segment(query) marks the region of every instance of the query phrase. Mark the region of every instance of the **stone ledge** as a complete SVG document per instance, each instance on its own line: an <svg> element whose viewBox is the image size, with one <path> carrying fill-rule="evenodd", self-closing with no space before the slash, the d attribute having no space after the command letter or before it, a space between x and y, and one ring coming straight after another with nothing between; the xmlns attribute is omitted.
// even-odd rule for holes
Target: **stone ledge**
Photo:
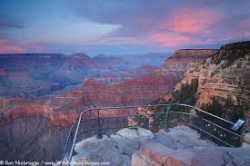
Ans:
<svg viewBox="0 0 250 166"><path fill-rule="evenodd" d="M170 153L174 151L173 150L156 142L151 142L146 144L145 144L141 146L140 150L140 154L153 161L160 164L162 163L165 156Z"/></svg>
<svg viewBox="0 0 250 166"><path fill-rule="evenodd" d="M174 166L221 166L227 164L229 160L230 162L230 157L224 152L223 151L219 152L215 151L208 152L196 151L193 149L181 149L175 150L167 147L159 143L155 142L148 142L150 143L143 144L138 152L134 153L132 157L132 161L135 160L132 163L132 166L137 166L138 163L142 165L145 164L144 166L151 162L159 166L161 165Z"/></svg>

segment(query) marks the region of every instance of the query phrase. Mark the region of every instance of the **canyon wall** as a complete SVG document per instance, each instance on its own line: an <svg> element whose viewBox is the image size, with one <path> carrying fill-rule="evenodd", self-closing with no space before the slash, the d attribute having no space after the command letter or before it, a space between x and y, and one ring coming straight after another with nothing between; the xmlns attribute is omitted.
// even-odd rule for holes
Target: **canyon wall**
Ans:
<svg viewBox="0 0 250 166"><path fill-rule="evenodd" d="M200 64L209 54L214 53L215 50L179 50L172 57L166 60L164 67L160 68L151 68L154 69L152 73L142 77L122 82L123 83L112 85L107 85L93 79L89 79L80 86L62 94L51 98L37 99L32 99L5 97L1 97L1 110L0 110L2 122L0 123L3 125L21 117L40 116L47 118L52 126L57 126L61 127L73 124L76 120L80 112L88 108L111 106L147 104L162 97L173 89L178 82L182 79L184 71L188 68L188 72L186 74L190 74L193 69L198 70ZM69 61L63 65L62 69L76 69L82 61L93 61L85 55L79 55L77 54ZM192 72L193 76L197 77L196 72ZM176 68L172 66L183 66L180 68ZM183 56L186 51L187 55ZM187 81L190 82L191 79Z"/></svg>
<svg viewBox="0 0 250 166"><path fill-rule="evenodd" d="M206 59L203 63L189 63L187 66L187 70L184 75L183 79L177 85L173 93L175 93L181 90L181 88L188 84L192 84L192 80L198 80L197 96L196 107L205 109L209 105L213 105L213 102L219 103L224 108L222 109L216 108L213 113L219 115L219 111L224 111L221 113L223 117L233 121L237 118L244 118L246 121L246 126L249 126L250 122L249 110L250 96L250 42L242 42L229 44L223 46L215 53L211 56ZM168 101L173 99L173 95L170 93L163 98ZM182 58L185 54L181 54Z"/></svg>
<svg viewBox="0 0 250 166"><path fill-rule="evenodd" d="M245 44L249 45L246 49L244 46L244 43L235 44L235 45L231 44L222 46L218 53L213 55L212 57L208 58L202 66L199 73L199 84L198 88L199 98L198 96L197 106L201 106L202 103L206 103L211 102L211 98L214 97L221 98L221 102L225 101L229 97L229 95L235 105L240 105L244 101L249 101L250 91L250 44L249 42ZM237 45L237 47L234 46Z"/></svg>

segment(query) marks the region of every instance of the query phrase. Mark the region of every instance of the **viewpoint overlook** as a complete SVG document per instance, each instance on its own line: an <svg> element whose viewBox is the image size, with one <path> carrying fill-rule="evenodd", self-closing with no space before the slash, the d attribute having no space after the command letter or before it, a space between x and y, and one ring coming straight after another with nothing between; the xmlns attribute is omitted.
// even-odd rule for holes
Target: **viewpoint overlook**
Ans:
<svg viewBox="0 0 250 166"><path fill-rule="evenodd" d="M73 0L0 0L0 166L87 166L91 165L130 166L250 166L250 9L250 0L229 0L225 1L211 0L187 0L183 1L157 0Z"/></svg>

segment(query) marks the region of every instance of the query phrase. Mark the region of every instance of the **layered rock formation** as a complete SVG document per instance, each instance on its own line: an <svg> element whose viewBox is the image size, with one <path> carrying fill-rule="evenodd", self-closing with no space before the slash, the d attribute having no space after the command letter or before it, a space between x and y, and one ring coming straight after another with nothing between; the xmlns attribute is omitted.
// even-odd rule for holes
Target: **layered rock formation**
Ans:
<svg viewBox="0 0 250 166"><path fill-rule="evenodd" d="M213 54L217 52L219 50L215 49L181 49L175 52L175 56L180 58L183 57L197 57L197 56L201 57L205 57Z"/></svg>
<svg viewBox="0 0 250 166"><path fill-rule="evenodd" d="M190 72L194 69L199 70L199 64L208 56L215 52L215 50L182 50L176 52L172 57L166 60L164 67L160 68L153 68L154 70L149 74L145 76L138 78L122 82L123 83L108 86L99 82L94 79L90 79L85 82L82 86L63 95L61 97L76 98L81 96L84 103L91 106L99 106L125 105L142 104L146 104L163 96L174 88L176 84L183 78L183 74L187 67ZM188 55L184 56L180 56L179 52L183 53L187 51ZM145 69L145 67L140 69ZM152 70L150 67L150 71Z"/></svg>
<svg viewBox="0 0 250 166"><path fill-rule="evenodd" d="M235 47L233 44L222 46L218 53L214 54L211 58L206 59L205 63L202 66L199 72L199 84L198 89L199 97L196 105L201 107L202 103L206 103L211 102L212 97L216 97L221 98L221 102L225 102L225 101L229 96L234 104L235 105L240 105L244 101L249 101L250 91L250 60L249 62L250 56L250 42L248 42L248 47L245 49L244 44L240 44Z"/></svg>
<svg viewBox="0 0 250 166"><path fill-rule="evenodd" d="M168 54L150 54L120 57L100 56L93 58L87 56L87 55L78 53L80 54L67 55L59 54L0 54L0 96L31 98L51 97L65 92L74 87L71 86L78 86L90 78L93 78L107 85L121 83L126 80L137 78L148 75L155 68L159 68ZM152 65L154 68L150 67L148 65Z"/></svg>
<svg viewBox="0 0 250 166"><path fill-rule="evenodd" d="M173 70L185 71L188 64L191 63L200 63L206 58L212 55L218 51L219 50L207 49L182 49L177 51L176 51L172 57L168 58L165 62L164 67L168 69Z"/></svg>
<svg viewBox="0 0 250 166"><path fill-rule="evenodd" d="M181 88L188 84L189 86L192 82L192 80L198 80L197 99L196 106L200 108L212 105L214 101L223 107L224 112L220 113L222 110L222 108L213 108L213 113L233 121L238 120L234 118L244 118L246 121L246 126L250 126L249 125L250 116L249 118L250 88L250 46L250 42L242 42L229 44L223 46L215 53L210 57L209 57L202 63L189 63L187 66L187 70L184 75L184 78L176 85L174 93L175 93L181 90ZM173 100L173 94L169 94L163 98L166 100ZM242 111L244 115L240 115ZM238 111L235 113L237 107ZM228 105L225 107L223 106Z"/></svg>

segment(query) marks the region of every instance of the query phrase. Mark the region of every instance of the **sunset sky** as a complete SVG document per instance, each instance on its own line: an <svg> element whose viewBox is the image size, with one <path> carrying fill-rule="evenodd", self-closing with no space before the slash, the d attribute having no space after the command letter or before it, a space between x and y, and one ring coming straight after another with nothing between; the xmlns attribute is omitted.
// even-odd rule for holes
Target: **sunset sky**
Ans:
<svg viewBox="0 0 250 166"><path fill-rule="evenodd" d="M0 53L31 52L37 52L64 53L69 54L77 52L83 52L92 56L102 53L111 55L138 54L149 52L167 52L182 48L217 48L223 44L231 42L246 40L250 40L250 0L73 0L0 0Z"/></svg>

